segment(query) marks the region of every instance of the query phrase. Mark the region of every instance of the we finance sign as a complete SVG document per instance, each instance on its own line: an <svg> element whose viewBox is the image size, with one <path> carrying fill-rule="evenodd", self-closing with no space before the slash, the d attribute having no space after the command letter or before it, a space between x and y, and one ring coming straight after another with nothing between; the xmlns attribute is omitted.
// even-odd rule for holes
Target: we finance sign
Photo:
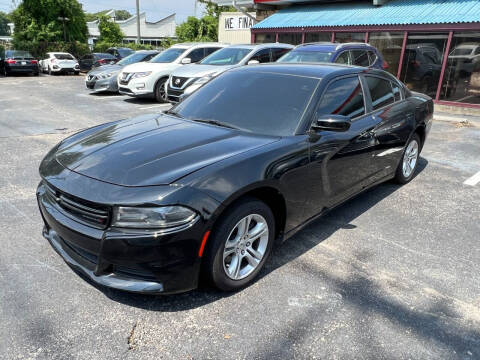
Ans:
<svg viewBox="0 0 480 360"><path fill-rule="evenodd" d="M245 15L231 15L224 18L225 30L246 30L251 28L256 22L251 18Z"/></svg>

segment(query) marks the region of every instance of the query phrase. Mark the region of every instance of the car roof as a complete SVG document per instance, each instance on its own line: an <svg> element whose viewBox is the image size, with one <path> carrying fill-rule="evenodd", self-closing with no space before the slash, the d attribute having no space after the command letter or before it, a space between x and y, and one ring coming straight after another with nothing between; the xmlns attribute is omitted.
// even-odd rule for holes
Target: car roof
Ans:
<svg viewBox="0 0 480 360"><path fill-rule="evenodd" d="M205 47L206 46L212 46L225 47L229 45L227 44L216 42L187 42L185 43L179 43L175 44L170 48L191 48L197 46Z"/></svg>
<svg viewBox="0 0 480 360"><path fill-rule="evenodd" d="M292 48L296 47L290 44L282 43L261 43L257 44L233 44L226 47L231 48L239 48L254 49L256 50L266 48L289 48L294 49Z"/></svg>
<svg viewBox="0 0 480 360"><path fill-rule="evenodd" d="M331 63L264 63L266 64L250 65L251 66L238 67L229 71L252 72L265 72L289 75L293 75L317 78L324 78L332 74L334 74L338 76L366 72L383 74L384 71L368 68Z"/></svg>
<svg viewBox="0 0 480 360"><path fill-rule="evenodd" d="M331 52L336 51L342 49L360 48L369 49L374 49L370 44L366 43L351 42L349 43L316 42L312 43L306 43L298 45L295 49L297 51L327 51Z"/></svg>

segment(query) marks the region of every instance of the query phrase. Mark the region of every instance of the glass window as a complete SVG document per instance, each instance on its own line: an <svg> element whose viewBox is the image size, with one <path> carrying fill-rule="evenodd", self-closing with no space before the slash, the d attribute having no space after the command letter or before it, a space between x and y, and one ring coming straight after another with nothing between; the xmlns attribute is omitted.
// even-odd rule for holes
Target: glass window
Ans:
<svg viewBox="0 0 480 360"><path fill-rule="evenodd" d="M293 135L301 120L304 112L318 84L319 79L296 75L250 71L231 71L222 74L206 84L200 89L187 98L173 109L181 116L192 120L199 119L207 119L214 120L255 133L279 136Z"/></svg>
<svg viewBox="0 0 480 360"><path fill-rule="evenodd" d="M342 115L354 118L365 113L364 100L363 94L360 82L358 77L351 77L333 81L326 89L317 110L317 116L331 114Z"/></svg>
<svg viewBox="0 0 480 360"><path fill-rule="evenodd" d="M275 33L261 33L255 35L255 42L258 43L273 43L277 40L276 39Z"/></svg>
<svg viewBox="0 0 480 360"><path fill-rule="evenodd" d="M210 48L205 48L205 55L207 56L215 52L221 48L216 47L212 47Z"/></svg>
<svg viewBox="0 0 480 360"><path fill-rule="evenodd" d="M306 43L315 42L331 42L331 38L332 34L331 32L322 32L318 33L306 33L305 36L305 41Z"/></svg>
<svg viewBox="0 0 480 360"><path fill-rule="evenodd" d="M272 48L272 61L274 62L278 60L281 57L290 51L292 49L286 48Z"/></svg>
<svg viewBox="0 0 480 360"><path fill-rule="evenodd" d="M332 52L314 51L307 51L304 49L300 48L291 51L278 60L278 62L294 63L299 62L331 62L332 56Z"/></svg>
<svg viewBox="0 0 480 360"><path fill-rule="evenodd" d="M480 32L466 32L462 33L454 33L449 53L440 95L440 100L451 101L455 101L465 103L480 104Z"/></svg>
<svg viewBox="0 0 480 360"><path fill-rule="evenodd" d="M191 52L186 55L186 57L190 58L192 63L196 63L200 61L205 57L205 53L204 48L198 48L191 51Z"/></svg>
<svg viewBox="0 0 480 360"><path fill-rule="evenodd" d="M118 49L118 51L117 56L118 54L122 57L125 57L130 55L135 52L131 49Z"/></svg>
<svg viewBox="0 0 480 360"><path fill-rule="evenodd" d="M155 54L145 55L147 54L143 53L139 52L140 53L134 53L124 58L117 63L120 65L127 65L143 61L147 61L151 59Z"/></svg>
<svg viewBox="0 0 480 360"><path fill-rule="evenodd" d="M368 51L369 63L370 66L374 64L377 60L377 56L375 52L373 51Z"/></svg>
<svg viewBox="0 0 480 360"><path fill-rule="evenodd" d="M73 56L69 54L56 53L55 55L54 53L54 57L59 60L74 60Z"/></svg>
<svg viewBox="0 0 480 360"><path fill-rule="evenodd" d="M253 55L250 60L256 60L260 62L261 63L265 63L270 62L270 50L271 49L268 48L260 50Z"/></svg>
<svg viewBox="0 0 480 360"><path fill-rule="evenodd" d="M153 58L152 58L151 62L154 63L170 63L174 61L182 54L187 50L184 48L170 48L168 49L163 51Z"/></svg>
<svg viewBox="0 0 480 360"><path fill-rule="evenodd" d="M340 43L357 42L365 42L365 33L341 32L336 32L335 35L335 41Z"/></svg>
<svg viewBox="0 0 480 360"><path fill-rule="evenodd" d="M352 60L351 56L350 51L344 51L339 55L335 61L335 63L343 64L352 65Z"/></svg>
<svg viewBox="0 0 480 360"><path fill-rule="evenodd" d="M369 38L369 43L373 46L377 48L383 56L385 63L385 70L396 76L398 72L399 63L403 42L404 32L371 32Z"/></svg>
<svg viewBox="0 0 480 360"><path fill-rule="evenodd" d="M363 50L351 50L353 65L368 67L369 65L369 59L367 51Z"/></svg>
<svg viewBox="0 0 480 360"><path fill-rule="evenodd" d="M201 62L201 64L214 65L234 65L240 62L243 58L249 54L252 50L251 48L235 47L227 47L217 51L211 55L205 58Z"/></svg>
<svg viewBox="0 0 480 360"><path fill-rule="evenodd" d="M392 88L391 82L387 80L376 77L366 76L366 78L371 97L372 103L372 109L375 110L390 104L394 103L395 99Z"/></svg>
<svg viewBox="0 0 480 360"><path fill-rule="evenodd" d="M443 55L445 51L448 34L435 34L409 33L406 47L403 59L403 63L400 78L401 81L406 84L409 89L426 94L435 98L441 71Z"/></svg>
<svg viewBox="0 0 480 360"><path fill-rule="evenodd" d="M280 33L279 35L278 42L283 43L289 44L296 45L300 44L302 41L302 34L300 33Z"/></svg>

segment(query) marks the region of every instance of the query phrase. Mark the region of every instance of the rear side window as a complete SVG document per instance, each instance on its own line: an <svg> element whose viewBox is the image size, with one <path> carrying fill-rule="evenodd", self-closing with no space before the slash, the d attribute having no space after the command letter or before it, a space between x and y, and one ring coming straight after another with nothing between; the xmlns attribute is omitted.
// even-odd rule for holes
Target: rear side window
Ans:
<svg viewBox="0 0 480 360"><path fill-rule="evenodd" d="M267 49L263 49L254 54L250 60L256 60L260 62L261 63L265 63L270 62L270 50L268 47Z"/></svg>
<svg viewBox="0 0 480 360"><path fill-rule="evenodd" d="M212 48L205 48L205 56L207 56L211 54L220 49L221 48L214 47Z"/></svg>
<svg viewBox="0 0 480 360"><path fill-rule="evenodd" d="M376 77L368 76L366 78L371 97L372 103L372 109L375 110L390 104L394 103L395 99L390 81Z"/></svg>
<svg viewBox="0 0 480 360"><path fill-rule="evenodd" d="M336 80L328 85L320 102L317 112L317 116L331 114L348 116L348 117L353 118L357 117L365 113L364 98L362 88L358 77L349 77L342 79Z"/></svg>
<svg viewBox="0 0 480 360"><path fill-rule="evenodd" d="M369 65L369 59L367 51L363 50L352 50L351 53L352 53L353 61L353 65L368 67Z"/></svg>
<svg viewBox="0 0 480 360"><path fill-rule="evenodd" d="M198 48L196 49L191 51L186 57L190 58L192 63L196 63L200 61L204 58L205 54L204 53L205 48Z"/></svg>
<svg viewBox="0 0 480 360"><path fill-rule="evenodd" d="M375 52L373 51L368 51L369 63L370 66L374 64L377 60L377 56Z"/></svg>
<svg viewBox="0 0 480 360"><path fill-rule="evenodd" d="M276 61L282 56L290 51L290 49L286 48L272 48L272 62L274 62Z"/></svg>
<svg viewBox="0 0 480 360"><path fill-rule="evenodd" d="M352 63L351 56L349 51L345 51L341 53L335 61L335 63L351 65Z"/></svg>

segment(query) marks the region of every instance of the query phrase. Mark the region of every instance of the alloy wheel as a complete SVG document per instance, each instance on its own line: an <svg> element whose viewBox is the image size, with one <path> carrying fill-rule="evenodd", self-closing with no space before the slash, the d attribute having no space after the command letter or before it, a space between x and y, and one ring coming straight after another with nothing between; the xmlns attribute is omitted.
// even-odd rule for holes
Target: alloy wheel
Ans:
<svg viewBox="0 0 480 360"><path fill-rule="evenodd" d="M419 148L418 143L416 140L412 140L408 145L405 151L403 158L402 171L405 178L406 178L410 177L416 166L416 165L418 158L418 150Z"/></svg>
<svg viewBox="0 0 480 360"><path fill-rule="evenodd" d="M264 217L258 214L250 214L239 221L231 231L225 243L223 255L223 265L226 275L233 280L240 280L250 275L259 265L266 252L269 240L269 230L267 222Z"/></svg>

